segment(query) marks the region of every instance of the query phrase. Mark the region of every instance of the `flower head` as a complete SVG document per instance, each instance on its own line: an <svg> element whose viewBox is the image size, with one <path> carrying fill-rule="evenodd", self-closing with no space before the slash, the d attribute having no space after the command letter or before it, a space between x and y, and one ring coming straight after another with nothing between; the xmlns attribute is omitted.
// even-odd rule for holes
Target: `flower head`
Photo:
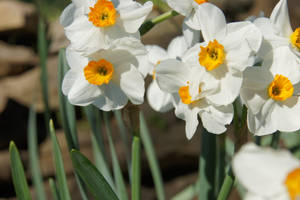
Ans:
<svg viewBox="0 0 300 200"><path fill-rule="evenodd" d="M244 145L239 152L233 157L233 170L238 180L247 190L246 199L257 199L266 200L270 199L293 200L297 200L300 196L300 164L299 160L293 157L291 153L285 150L276 150L268 148L259 147L252 143Z"/></svg>

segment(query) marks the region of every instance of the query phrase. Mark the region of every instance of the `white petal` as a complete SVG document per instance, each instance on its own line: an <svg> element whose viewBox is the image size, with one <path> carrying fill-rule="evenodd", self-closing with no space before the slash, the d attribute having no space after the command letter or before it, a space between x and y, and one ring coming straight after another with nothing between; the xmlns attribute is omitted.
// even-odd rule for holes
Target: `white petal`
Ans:
<svg viewBox="0 0 300 200"><path fill-rule="evenodd" d="M88 65L88 57L82 56L79 52L74 50L71 46L68 46L66 50L66 57L68 64L69 65L71 69L80 71L83 70L84 67Z"/></svg>
<svg viewBox="0 0 300 200"><path fill-rule="evenodd" d="M152 109L159 112L166 112L173 108L173 106L172 95L168 93L162 91L158 86L156 82L157 81L152 81L149 86L147 92L147 98L148 102Z"/></svg>
<svg viewBox="0 0 300 200"><path fill-rule="evenodd" d="M224 106L216 107L210 106L209 110L204 112L200 114L203 126L205 127L207 131L216 134L220 134L226 131L228 129L224 126L230 124L233 118L233 108L232 104L227 105L229 106Z"/></svg>
<svg viewBox="0 0 300 200"><path fill-rule="evenodd" d="M186 16L192 11L193 7L192 2L189 0L184 0L186 1L180 0L167 0L168 5L173 9L179 13L184 16Z"/></svg>
<svg viewBox="0 0 300 200"><path fill-rule="evenodd" d="M73 22L75 17L76 7L74 3L72 3L68 5L63 11L60 17L60 24L64 27L68 26L69 25Z"/></svg>
<svg viewBox="0 0 300 200"><path fill-rule="evenodd" d="M92 103L95 99L101 95L101 91L98 86L90 84L86 81L83 74L76 79L72 87L69 91L68 96L68 98L71 104L82 106L85 106Z"/></svg>
<svg viewBox="0 0 300 200"><path fill-rule="evenodd" d="M62 91L64 95L68 95L68 94L70 91L75 82L78 77L78 73L77 72L73 70L69 70L65 75L62 83Z"/></svg>
<svg viewBox="0 0 300 200"><path fill-rule="evenodd" d="M276 151L270 148L260 148L253 144L247 144L241 148L241 150L237 153L233 159L233 169L235 174L238 179L249 192L264 197L269 197L270 199L274 199L270 197L275 197L285 192L284 182L287 175L290 171L300 166L299 160L295 159L287 150Z"/></svg>
<svg viewBox="0 0 300 200"><path fill-rule="evenodd" d="M188 45L184 37L183 36L179 36L175 38L174 38L170 43L168 47L167 52L170 58L181 58L184 53L188 48Z"/></svg>
<svg viewBox="0 0 300 200"><path fill-rule="evenodd" d="M186 110L185 117L186 124L185 127L186 135L187 139L189 139L190 140L193 136L197 129L198 123L199 125L198 116L198 109L193 109L191 110Z"/></svg>
<svg viewBox="0 0 300 200"><path fill-rule="evenodd" d="M261 108L260 112L254 115L251 111L252 110L248 110L247 116L247 120L248 128L250 132L256 135L261 136L274 133L276 130L276 126L275 128L274 123L271 118L271 115L274 108L275 103L274 102L272 99L268 99Z"/></svg>
<svg viewBox="0 0 300 200"><path fill-rule="evenodd" d="M123 7L119 10L120 16L121 20L122 19L125 30L130 33L134 33L137 32L142 23L144 22L147 16L151 11L153 6L153 4L151 1L147 1L144 5L139 4L141 3L134 2L134 4L129 4L131 5L127 7Z"/></svg>
<svg viewBox="0 0 300 200"><path fill-rule="evenodd" d="M182 24L183 34L188 47L192 46L200 41L200 31L198 30L192 29L184 23Z"/></svg>
<svg viewBox="0 0 300 200"><path fill-rule="evenodd" d="M199 21L199 16L197 16L197 14L194 9L186 16L186 18L184 20L183 24L184 24L192 29L200 31L201 29L201 23Z"/></svg>
<svg viewBox="0 0 300 200"><path fill-rule="evenodd" d="M205 41L210 41L214 39L221 39L225 37L226 33L226 22L225 17L222 11L217 7L212 4L208 3L204 3L203 5L197 7L196 12L196 14L198 18L201 25L201 29L203 37Z"/></svg>
<svg viewBox="0 0 300 200"><path fill-rule="evenodd" d="M127 96L133 104L142 104L144 100L144 96L145 90L144 80L142 76L138 70L134 67L132 67L130 71L125 72L121 74L120 79L120 86L123 91Z"/></svg>
<svg viewBox="0 0 300 200"><path fill-rule="evenodd" d="M277 130L285 132L289 132L296 131L300 129L300 122L299 124L300 118L300 104L299 97L294 96L290 98L281 103L277 103L274 108L271 118L275 122L274 125L275 125Z"/></svg>
<svg viewBox="0 0 300 200"><path fill-rule="evenodd" d="M244 200L266 200L264 197L253 194L249 192L247 192L244 198Z"/></svg>
<svg viewBox="0 0 300 200"><path fill-rule="evenodd" d="M273 55L266 56L266 58L263 64L263 66L265 65L269 65L269 63L272 63L270 67L270 71L272 72L275 77L276 74L280 74L286 76L292 83L293 84L298 83L300 80L300 71L299 64L300 64L296 56L290 51L289 47L285 46L286 47L280 47L273 50Z"/></svg>
<svg viewBox="0 0 300 200"><path fill-rule="evenodd" d="M94 103L97 107L101 107L104 111L104 109L108 111L109 110L114 110L123 108L127 103L128 101L128 99L124 92L122 91L120 87L112 82L108 83L110 84L104 85L104 87L103 87L105 98L105 104L101 104L103 105L99 104L104 102L100 102L96 101Z"/></svg>
<svg viewBox="0 0 300 200"><path fill-rule="evenodd" d="M165 49L161 48L160 46L154 45L147 45L146 48L148 51L148 56L149 60L151 63L151 64L155 65L160 61L164 60L168 58L168 55Z"/></svg>
<svg viewBox="0 0 300 200"><path fill-rule="evenodd" d="M215 70L214 74L216 78L216 79L220 80L220 91L217 93L207 97L210 101L217 105L227 105L232 103L237 97L239 95L242 83L242 73L237 73L233 74L229 72L225 72L223 71L225 70L220 68L225 68L225 66L221 66L216 69Z"/></svg>
<svg viewBox="0 0 300 200"><path fill-rule="evenodd" d="M289 14L288 9L287 0L280 0L275 7L272 12L270 17L270 21L273 23L275 28L276 28L277 32L280 36L289 37L292 33L293 32L290 24Z"/></svg>
<svg viewBox="0 0 300 200"><path fill-rule="evenodd" d="M188 81L190 77L190 71L188 67L181 62L177 60L173 59L167 59L169 60L162 61L156 68L156 76L157 82L159 86L163 91L171 93L175 92L177 93L180 87L185 86L186 86Z"/></svg>
<svg viewBox="0 0 300 200"><path fill-rule="evenodd" d="M273 81L273 76L270 71L263 67L249 67L244 71L243 76L244 76L243 85L242 87L245 88L253 90L262 90L267 88L269 84Z"/></svg>

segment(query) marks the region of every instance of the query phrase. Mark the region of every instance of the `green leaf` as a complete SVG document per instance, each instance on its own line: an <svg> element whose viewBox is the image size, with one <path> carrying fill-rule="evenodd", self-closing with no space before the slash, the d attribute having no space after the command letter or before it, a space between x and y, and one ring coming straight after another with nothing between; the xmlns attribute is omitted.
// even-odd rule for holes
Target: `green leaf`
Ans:
<svg viewBox="0 0 300 200"><path fill-rule="evenodd" d="M54 128L52 120L50 122L50 134L52 142L53 148L54 159L56 175L56 178L58 182L58 186L60 190L60 198L64 200L71 200L71 199L67 183L66 176L64 168L63 161L61 153L61 150L56 137Z"/></svg>
<svg viewBox="0 0 300 200"><path fill-rule="evenodd" d="M52 178L49 178L49 184L52 196L54 200L60 200L60 198L59 191L55 182Z"/></svg>
<svg viewBox="0 0 300 200"><path fill-rule="evenodd" d="M133 138L132 145L132 173L131 171L132 177L132 184L131 188L132 194L132 200L140 200L141 198L141 162L140 158L141 150L141 142L139 137L137 133Z"/></svg>
<svg viewBox="0 0 300 200"><path fill-rule="evenodd" d="M30 200L32 199L30 193L26 179L23 166L22 164L18 150L14 142L10 142L10 146L9 148L11 165L12 175L13 182L16 194L18 199L21 200Z"/></svg>
<svg viewBox="0 0 300 200"><path fill-rule="evenodd" d="M99 111L95 106L91 105L84 107L84 110L91 128L92 128L92 146L95 160L95 164L97 168L106 179L108 183L109 183L111 187L115 187L114 186L112 178L111 173L107 164L107 159L106 154L105 147L103 143L103 139L102 135L103 135L101 127L102 127L102 122L101 117Z"/></svg>
<svg viewBox="0 0 300 200"><path fill-rule="evenodd" d="M141 111L140 114L140 133L143 144L150 167L157 195L158 199L159 200L163 200L165 199L165 195L161 173L157 159L155 153L154 149L147 125L143 115Z"/></svg>
<svg viewBox="0 0 300 200"><path fill-rule="evenodd" d="M40 62L41 72L40 76L42 88L42 92L44 105L45 112L44 110L45 125L47 129L48 134L49 132L49 125L48 123L50 119L49 96L48 98L48 81L47 64L48 48L46 34L46 26L44 21L42 17L40 15L38 25L38 39L37 43L38 47L38 53Z"/></svg>
<svg viewBox="0 0 300 200"><path fill-rule="evenodd" d="M217 198L217 200L227 200L228 197L230 193L235 180L235 178L233 174L231 168L228 173L227 173L223 183L219 194Z"/></svg>
<svg viewBox="0 0 300 200"><path fill-rule="evenodd" d="M58 74L58 84L59 98L60 112L63 126L64 130L69 149L79 149L79 145L78 140L76 128L76 122L74 106L69 103L67 97L63 95L61 87L62 87L63 78L69 67L68 66L66 59L65 49L61 49L59 53Z"/></svg>
<svg viewBox="0 0 300 200"><path fill-rule="evenodd" d="M215 199L215 190L214 192L215 185L216 157L216 135L208 132L207 132L204 128L202 132L201 147L201 151L199 167L199 197L198 195L199 200L211 200Z"/></svg>
<svg viewBox="0 0 300 200"><path fill-rule="evenodd" d="M33 184L35 188L36 192L36 198L40 200L45 200L46 196L44 188L43 181L40 168L38 152L37 134L36 125L36 114L34 110L34 106L31 106L30 113L29 112L28 131L28 146L29 156L31 175L32 173Z"/></svg>
<svg viewBox="0 0 300 200"><path fill-rule="evenodd" d="M71 153L71 157L75 171L76 171L86 184L88 188L89 189L96 200L118 200L118 198L112 189L103 176L91 162L84 156L78 151L72 149Z"/></svg>
<svg viewBox="0 0 300 200"><path fill-rule="evenodd" d="M111 134L111 130L108 118L108 113L104 112L103 111L104 120L106 131L108 137L109 145L111 153L113 169L115 180L117 191L118 195L121 200L128 200L126 188L124 180L117 156Z"/></svg>

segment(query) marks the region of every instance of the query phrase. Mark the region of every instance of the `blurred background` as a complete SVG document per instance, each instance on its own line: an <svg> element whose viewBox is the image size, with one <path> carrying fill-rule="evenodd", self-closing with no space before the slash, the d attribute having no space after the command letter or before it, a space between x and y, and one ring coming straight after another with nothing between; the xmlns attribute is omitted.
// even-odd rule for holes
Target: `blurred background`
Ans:
<svg viewBox="0 0 300 200"><path fill-rule="evenodd" d="M32 0L0 0L0 200L16 199L11 178L11 174L8 147L11 140L15 141L20 151L30 185L30 173L28 169L27 128L29 109L34 101L37 110L38 138L40 157L40 163L47 193L51 199L48 183L48 178L54 176L54 169L51 143L47 134L43 114L44 108L41 81L41 70L37 47L37 39L39 19L40 15L44 19L48 45L47 64L49 106L57 131L57 136L62 149L64 162L71 195L74 200L81 199L73 174L67 146L63 133L59 116L58 89L57 71L58 59L58 51L69 44L65 36L63 28L59 23L59 16L64 8L71 1L63 0L42 0L37 2ZM200 147L200 126L194 137L189 141L185 138L184 122L175 117L173 110L163 114L154 112L145 101L141 108L145 114L159 161L165 185L166 193L168 199L190 184L195 182L197 178ZM252 15L256 16L263 12L268 17L278 0L216 0L212 2L222 8L229 22L243 20ZM144 44L155 44L166 48L171 40L176 36L181 35L182 16L177 16L156 26L141 38ZM81 150L88 158L93 159L90 138L90 130L85 117L78 107L76 111L78 122L78 132ZM154 187L146 158L142 157L142 200L155 200ZM129 182L127 173L124 147L119 137L116 122L112 117L111 122L116 149L125 178ZM300 26L300 0L288 0L291 21L293 29ZM152 18L162 13L156 6L149 17ZM239 199L237 191L233 190L229 199ZM149 84L151 78L146 78Z"/></svg>

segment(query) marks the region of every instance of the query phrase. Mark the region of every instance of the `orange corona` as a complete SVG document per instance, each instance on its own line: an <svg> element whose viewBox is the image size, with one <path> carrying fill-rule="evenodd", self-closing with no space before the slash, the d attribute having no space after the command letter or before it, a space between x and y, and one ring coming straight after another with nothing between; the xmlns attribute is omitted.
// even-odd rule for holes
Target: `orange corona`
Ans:
<svg viewBox="0 0 300 200"><path fill-rule="evenodd" d="M282 75L279 75L277 74L274 79L270 84L268 89L268 93L271 98L278 101L283 101L289 98L293 95L294 89L292 84L288 78Z"/></svg>
<svg viewBox="0 0 300 200"><path fill-rule="evenodd" d="M116 22L117 12L112 2L107 0L98 0L94 7L90 7L90 11L88 15L90 21L97 27L106 27L114 25Z"/></svg>
<svg viewBox="0 0 300 200"><path fill-rule="evenodd" d="M114 71L113 65L108 61L104 59L102 59L98 61L90 61L86 67L84 69L84 75L87 81L91 84L97 85L108 84L112 78Z"/></svg>

